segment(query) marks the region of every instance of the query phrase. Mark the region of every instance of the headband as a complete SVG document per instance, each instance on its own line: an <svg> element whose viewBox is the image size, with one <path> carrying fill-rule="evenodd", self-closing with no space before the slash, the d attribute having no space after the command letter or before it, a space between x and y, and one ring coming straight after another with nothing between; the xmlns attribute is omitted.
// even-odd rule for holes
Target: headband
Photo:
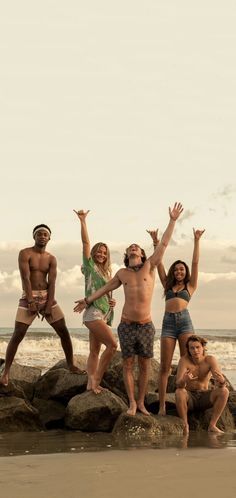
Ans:
<svg viewBox="0 0 236 498"><path fill-rule="evenodd" d="M43 226L40 226L36 228L33 232L33 237L35 236L38 231L42 230L46 231L49 235L50 237L51 235L51 233L49 229Z"/></svg>

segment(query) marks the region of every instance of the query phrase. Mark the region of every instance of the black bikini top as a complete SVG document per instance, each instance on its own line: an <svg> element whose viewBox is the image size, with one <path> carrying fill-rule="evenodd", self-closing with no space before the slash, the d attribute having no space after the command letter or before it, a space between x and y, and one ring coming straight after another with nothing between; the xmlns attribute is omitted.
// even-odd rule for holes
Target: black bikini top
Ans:
<svg viewBox="0 0 236 498"><path fill-rule="evenodd" d="M184 300L188 302L190 301L191 297L188 290L186 286L185 287L185 288L179 291L175 292L171 289L168 289L165 295L165 299L166 301L170 299L176 298L176 297Z"/></svg>

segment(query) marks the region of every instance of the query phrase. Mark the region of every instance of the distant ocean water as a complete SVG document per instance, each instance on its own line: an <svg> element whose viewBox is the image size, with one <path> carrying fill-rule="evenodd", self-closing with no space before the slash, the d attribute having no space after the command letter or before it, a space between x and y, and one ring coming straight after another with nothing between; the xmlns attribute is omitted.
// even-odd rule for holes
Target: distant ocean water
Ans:
<svg viewBox="0 0 236 498"><path fill-rule="evenodd" d="M20 345L17 352L16 359L19 363L39 367L44 371L48 369L64 356L59 339L54 331L50 328L46 329L34 328L30 328L25 338ZM216 356L221 366L224 373L236 389L236 330L225 330L221 329L217 330L202 329L195 332L208 340L207 349L208 353ZM74 351L75 354L82 354L87 356L89 351L88 332L86 328L79 328L77 329L70 329ZM0 328L0 357L4 359L7 345L12 333L12 328ZM160 357L160 330L156 330L154 349L154 358L159 361ZM177 363L179 358L178 346L177 345L172 363ZM115 328L113 333L117 334Z"/></svg>

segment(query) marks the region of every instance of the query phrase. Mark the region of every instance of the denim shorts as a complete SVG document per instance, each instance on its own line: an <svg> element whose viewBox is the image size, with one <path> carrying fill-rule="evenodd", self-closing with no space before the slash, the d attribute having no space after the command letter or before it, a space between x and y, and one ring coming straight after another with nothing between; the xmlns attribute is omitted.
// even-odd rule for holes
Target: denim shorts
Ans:
<svg viewBox="0 0 236 498"><path fill-rule="evenodd" d="M163 319L162 326L162 330L161 337L170 337L176 339L182 334L188 333L193 334L194 330L192 322L189 313L187 309L183 310L183 311L175 313L165 312Z"/></svg>

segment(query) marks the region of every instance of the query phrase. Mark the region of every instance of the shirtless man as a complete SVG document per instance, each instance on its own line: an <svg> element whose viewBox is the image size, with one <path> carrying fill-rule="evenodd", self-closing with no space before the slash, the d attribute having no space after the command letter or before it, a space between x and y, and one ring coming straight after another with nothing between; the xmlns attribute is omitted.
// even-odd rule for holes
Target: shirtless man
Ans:
<svg viewBox="0 0 236 498"><path fill-rule="evenodd" d="M75 312L81 312L94 301L103 295L118 288L123 285L125 297L125 301L122 313L121 322L118 328L118 333L121 349L123 361L123 371L126 388L129 400L129 408L127 413L130 415L135 415L137 409L147 416L150 413L145 409L144 401L148 380L150 362L153 355L153 345L155 329L151 320L151 301L154 287L156 267L160 262L171 237L176 221L183 210L181 203L175 203L173 209L169 209L170 220L159 244L151 257L147 259L144 250L140 248L137 244L131 244L126 251L124 261L126 268L120 269L110 281L100 289L88 297L78 301L74 309ZM133 370L135 355L138 355L139 367L139 390L138 399L136 403L134 392L134 383Z"/></svg>
<svg viewBox="0 0 236 498"><path fill-rule="evenodd" d="M71 372L76 373L82 373L74 364L72 345L69 333L65 323L64 315L54 298L57 267L56 258L45 250L46 246L50 239L51 231L49 227L44 224L39 224L33 230L33 237L36 243L33 247L22 249L19 254L18 262L22 282L23 294L19 302L19 306L16 314L15 329L7 348L4 370L0 380L0 384L7 386L8 384L10 368L20 343L23 339L26 333L28 328L37 316L41 314L54 329L61 339L61 343L65 354L68 366Z"/></svg>
<svg viewBox="0 0 236 498"><path fill-rule="evenodd" d="M213 406L212 414L208 429L209 432L220 433L224 433L216 425L227 403L229 392L227 388L225 379L215 358L210 355L206 355L205 348L207 341L197 335L193 335L188 338L186 345L187 353L180 359L177 372L176 388L176 405L179 415L184 423L184 434L188 434L189 430L188 420L187 416L188 410L193 410L197 409L205 410ZM216 385L215 389L209 390L208 387L209 381L212 376Z"/></svg>

